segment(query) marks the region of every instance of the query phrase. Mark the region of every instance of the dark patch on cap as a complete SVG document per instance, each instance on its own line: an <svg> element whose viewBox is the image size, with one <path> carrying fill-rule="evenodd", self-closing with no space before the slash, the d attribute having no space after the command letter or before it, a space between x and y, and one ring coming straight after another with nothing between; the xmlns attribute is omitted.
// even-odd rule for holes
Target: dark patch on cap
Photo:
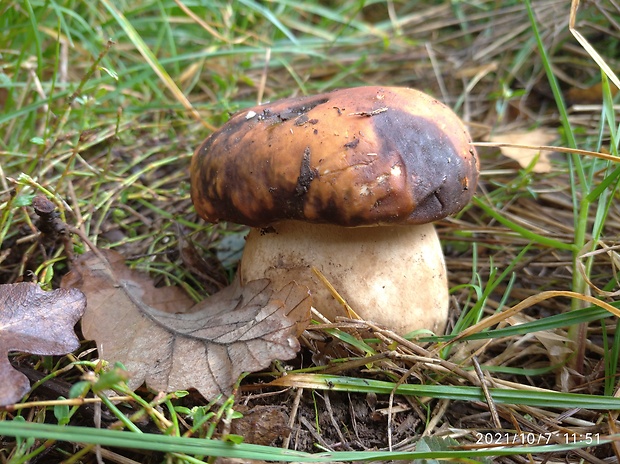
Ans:
<svg viewBox="0 0 620 464"><path fill-rule="evenodd" d="M345 148L349 148L351 149L356 148L360 141L358 138L354 138L354 140L345 144L344 145Z"/></svg>
<svg viewBox="0 0 620 464"><path fill-rule="evenodd" d="M329 98L323 95L319 95L315 97L303 97L290 99L291 106L276 114L283 121L299 117L305 114L317 106L329 101ZM308 120L307 115L305 120L302 124Z"/></svg>
<svg viewBox="0 0 620 464"><path fill-rule="evenodd" d="M286 121L295 118L300 114L293 111L287 110L288 111L283 111L276 114L277 117L283 121Z"/></svg>
<svg viewBox="0 0 620 464"><path fill-rule="evenodd" d="M311 183L315 178L318 174L317 170L310 167L311 165L310 154L310 148L306 147L303 155L300 169L300 173L298 177L295 189L295 196L299 197L303 196L307 193Z"/></svg>
<svg viewBox="0 0 620 464"><path fill-rule="evenodd" d="M302 115L296 118L294 122L295 125L297 126L301 126L305 124L309 119L307 115L308 114L302 114Z"/></svg>
<svg viewBox="0 0 620 464"><path fill-rule="evenodd" d="M416 206L413 211L408 212L410 222L430 222L457 212L469 201L474 192L467 186L477 184L477 169L475 157L471 156L469 150L465 151L469 159L464 159L461 155L462 151L455 147L450 134L443 131L435 121L392 108L387 112L372 119L374 128L381 145L380 153L384 156L392 156L399 159L405 170L408 189L412 192Z"/></svg>

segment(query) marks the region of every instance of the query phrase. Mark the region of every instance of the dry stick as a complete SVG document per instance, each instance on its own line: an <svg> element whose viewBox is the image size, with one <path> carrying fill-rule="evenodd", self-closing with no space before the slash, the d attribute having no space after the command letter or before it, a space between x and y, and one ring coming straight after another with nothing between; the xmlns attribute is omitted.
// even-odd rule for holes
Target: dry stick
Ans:
<svg viewBox="0 0 620 464"><path fill-rule="evenodd" d="M430 358L437 359L437 363L442 366L474 384L478 383L475 376L459 367L455 364L444 360L440 358L433 358L433 354L427 350L404 338L389 330L380 328L373 324L368 322L367 325L376 333L382 337L398 343L406 347L418 355Z"/></svg>
<svg viewBox="0 0 620 464"><path fill-rule="evenodd" d="M403 383L407 376L403 375L398 381L390 393L389 398L388 408L387 423L388 445L388 449L391 453L393 451L392 438L393 434L392 429L393 403L394 399L395 390ZM414 368L412 367L410 370Z"/></svg>
<svg viewBox="0 0 620 464"><path fill-rule="evenodd" d="M9 188L6 178L5 174L2 168L2 166L0 163L0 186L2 187L2 191L5 192L9 192L10 189Z"/></svg>
<svg viewBox="0 0 620 464"><path fill-rule="evenodd" d="M95 413L93 421L96 429L101 429L101 418L102 412L101 403L95 403ZM102 448L101 444L94 444L95 453L95 457L98 464L104 464L102 456Z"/></svg>
<svg viewBox="0 0 620 464"><path fill-rule="evenodd" d="M449 101L449 93L445 84L443 77L443 73L437 61L435 53L430 43L426 41L424 45L432 67L437 82L442 96L443 101Z"/></svg>
<svg viewBox="0 0 620 464"><path fill-rule="evenodd" d="M485 378L478 361L477 357L473 355L472 360L475 371L478 376L480 380L480 385L482 389L489 408L490 413L495 426L497 429L501 429L502 427L500 419L496 409L494 401L488 389Z"/></svg>
<svg viewBox="0 0 620 464"><path fill-rule="evenodd" d="M87 244L91 251L104 263L109 265L108 261L95 244L92 243L85 232L78 228L73 226L67 225L68 230L72 233L78 236L83 242Z"/></svg>
<svg viewBox="0 0 620 464"><path fill-rule="evenodd" d="M384 112L388 111L389 107L382 107L377 109L369 111L362 111L349 113L348 116L355 116L370 117L375 116Z"/></svg>
<svg viewBox="0 0 620 464"><path fill-rule="evenodd" d="M328 451L333 452L333 451L317 431L309 420L302 416L300 416L299 420L301 424L305 426L306 428L318 443Z"/></svg>
<svg viewBox="0 0 620 464"><path fill-rule="evenodd" d="M451 403L451 400L447 399L442 399L438 401L438 406L433 410L437 412L431 417L431 418L424 430L423 436L430 436L430 435L446 412L448 407Z"/></svg>
<svg viewBox="0 0 620 464"><path fill-rule="evenodd" d="M290 413L289 421L288 426L291 432L283 441L282 449L289 449L292 433L293 428L299 407L300 403L304 390L303 388L298 388Z"/></svg>
<svg viewBox="0 0 620 464"><path fill-rule="evenodd" d="M347 392L348 402L349 408L349 412L352 424L352 428L358 441L358 445L362 445L363 448L363 441L360 437L359 435L357 421L356 417L355 408L351 399L351 397L350 392Z"/></svg>
<svg viewBox="0 0 620 464"><path fill-rule="evenodd" d="M347 451L353 449L349 445L342 432L335 418L329 395L329 391L325 391L323 396L325 403L326 408L328 412L330 420L338 435L341 441L342 445Z"/></svg>
<svg viewBox="0 0 620 464"><path fill-rule="evenodd" d="M402 375L391 391L389 396L388 409L387 421L388 443L388 449L390 452L393 451L392 435L392 426L393 406L394 396L396 391L398 387L404 383L406 379L410 376L417 367L416 365L413 365ZM416 411L420 417L425 417L418 412L420 411Z"/></svg>
<svg viewBox="0 0 620 464"><path fill-rule="evenodd" d="M101 457L106 459L110 462L113 462L117 464L140 464L139 462L113 452L104 448L100 449ZM85 454L91 451L92 445L86 445L88 446L81 445L77 442L76 446L83 446L82 450Z"/></svg>

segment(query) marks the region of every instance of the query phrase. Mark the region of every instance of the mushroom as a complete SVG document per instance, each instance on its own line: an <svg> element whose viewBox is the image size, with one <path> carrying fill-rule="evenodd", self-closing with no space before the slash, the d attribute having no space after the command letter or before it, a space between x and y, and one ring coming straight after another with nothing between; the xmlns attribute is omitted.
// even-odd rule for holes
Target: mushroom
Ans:
<svg viewBox="0 0 620 464"><path fill-rule="evenodd" d="M444 330L448 313L448 285L442 249L432 222L458 212L468 203L476 189L479 165L470 137L461 120L446 106L422 92L407 88L369 86L334 91L314 96L285 99L241 111L204 141L194 154L191 166L192 197L197 213L208 221L229 221L251 226L239 268L241 283L267 277L278 289L293 280L309 287L316 308L330 320L346 312L312 270L317 268L361 318L389 327L400 334L426 328L438 334Z"/></svg>

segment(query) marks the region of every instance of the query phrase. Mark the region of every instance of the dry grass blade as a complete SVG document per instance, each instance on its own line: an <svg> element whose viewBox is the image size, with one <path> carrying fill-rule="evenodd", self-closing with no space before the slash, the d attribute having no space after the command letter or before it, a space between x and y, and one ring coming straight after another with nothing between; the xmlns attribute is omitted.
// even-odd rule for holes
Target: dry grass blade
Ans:
<svg viewBox="0 0 620 464"><path fill-rule="evenodd" d="M617 276L618 272L617 271L620 267L620 258L616 250L620 250L620 245L610 246L607 245L600 240L596 245L601 248L592 251L593 246L592 242L587 243L585 247L580 251L576 265L578 270L582 275L584 279L592 290L599 296L607 298L613 298L620 295L620 289L613 291L604 290L593 283L591 278L589 276L584 260L598 255L605 254L607 255L610 261L612 275Z"/></svg>
<svg viewBox="0 0 620 464"><path fill-rule="evenodd" d="M603 153L586 150L544 145L526 145L510 143L494 142L473 142L472 145L480 147L495 147L499 148L504 147L508 147L526 149L540 151L550 151L570 154L574 153L579 155L588 156L614 162L616 163L620 162L620 158L619 157Z"/></svg>
<svg viewBox="0 0 620 464"><path fill-rule="evenodd" d="M580 0L572 0L571 4L570 15L569 29L575 38L582 46L596 63L600 66L603 71L619 90L620 88L620 80L609 66L605 60L594 48L587 40L575 27L576 18Z"/></svg>
<svg viewBox="0 0 620 464"><path fill-rule="evenodd" d="M620 309L617 308L597 298L591 296L569 291L545 291L529 297L512 307L503 311L497 313L484 319L480 322L462 331L453 339L446 343L452 344L466 337L474 334L500 323L524 310L545 300L560 297L565 297L578 299L600 307L608 311L618 317L620 317Z"/></svg>
<svg viewBox="0 0 620 464"><path fill-rule="evenodd" d="M330 294L334 297L339 304L343 306L346 311L349 318L354 319L360 320L362 319L338 292L324 275L319 269L313 266L312 271L319 279L325 287L329 290Z"/></svg>
<svg viewBox="0 0 620 464"><path fill-rule="evenodd" d="M221 41L222 42L227 42L227 40L206 22L194 13L180 0L174 0L175 2L183 11L188 16L199 25L212 36Z"/></svg>

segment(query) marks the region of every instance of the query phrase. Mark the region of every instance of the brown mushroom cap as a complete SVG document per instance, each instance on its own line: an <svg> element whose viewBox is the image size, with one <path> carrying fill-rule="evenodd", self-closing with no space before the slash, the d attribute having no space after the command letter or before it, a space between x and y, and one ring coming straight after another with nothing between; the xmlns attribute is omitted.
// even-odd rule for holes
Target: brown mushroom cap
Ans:
<svg viewBox="0 0 620 464"><path fill-rule="evenodd" d="M361 87L339 90L314 96L287 99L241 111L204 141L194 154L191 166L192 199L199 215L211 222L228 221L260 227L285 219L350 226L389 224L416 224L430 222L457 212L467 204L475 192L478 174L478 160L469 135L460 119L446 106L426 94L413 89L390 87Z"/></svg>

